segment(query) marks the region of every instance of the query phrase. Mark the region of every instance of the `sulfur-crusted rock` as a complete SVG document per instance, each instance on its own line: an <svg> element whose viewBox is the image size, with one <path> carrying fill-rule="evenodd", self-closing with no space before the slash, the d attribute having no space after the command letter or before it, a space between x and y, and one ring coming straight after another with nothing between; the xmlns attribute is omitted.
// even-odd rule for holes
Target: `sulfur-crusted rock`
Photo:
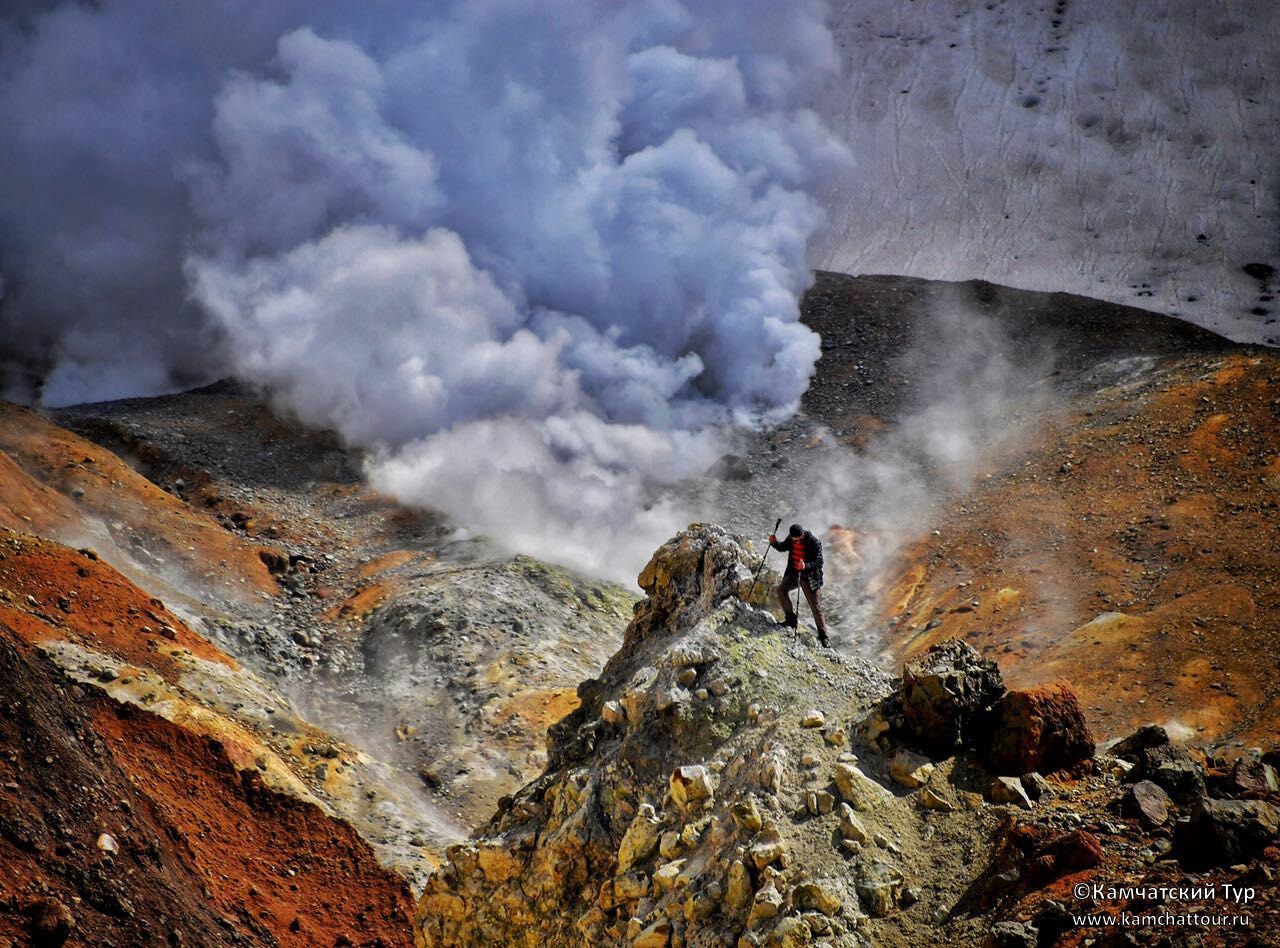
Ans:
<svg viewBox="0 0 1280 948"><path fill-rule="evenodd" d="M673 772L669 782L669 790L672 802L683 811L688 811L710 799L714 794L711 776L706 767L701 765L677 767Z"/></svg>
<svg viewBox="0 0 1280 948"><path fill-rule="evenodd" d="M780 913L784 899L772 880L755 893L748 919L748 927L753 927L761 921L775 917Z"/></svg>
<svg viewBox="0 0 1280 948"><path fill-rule="evenodd" d="M923 809L940 812L953 812L956 808L955 803L932 788L926 787L917 794L918 803Z"/></svg>
<svg viewBox="0 0 1280 948"><path fill-rule="evenodd" d="M841 799L858 811L871 811L892 796L888 791L863 773L855 764L848 762L841 762L836 765L834 780Z"/></svg>
<svg viewBox="0 0 1280 948"><path fill-rule="evenodd" d="M627 637L633 639L646 636L659 629L674 630L682 624L690 625L709 613L722 597L729 595L745 599L756 595L762 602L764 594L759 588L753 588L753 563L747 551L727 532L713 525L695 524L662 546L639 574L638 583L648 597L636 607L636 616L628 630Z"/></svg>
<svg viewBox="0 0 1280 948"><path fill-rule="evenodd" d="M1027 690L1006 692L998 701L991 722L980 743L980 756L988 770L995 773L1017 776L1034 771L1045 773L1067 768L1093 757L1095 745L1075 692L1063 681Z"/></svg>
<svg viewBox="0 0 1280 948"><path fill-rule="evenodd" d="M664 864L654 871L652 878L653 886L659 894L674 888L681 877L686 860L682 859L676 859Z"/></svg>
<svg viewBox="0 0 1280 948"><path fill-rule="evenodd" d="M877 860L863 866L857 882L857 890L862 906L869 915L883 917L889 914L896 904L905 882L905 877L897 868L883 861Z"/></svg>
<svg viewBox="0 0 1280 948"><path fill-rule="evenodd" d="M953 753L972 741L992 708L1006 690L996 662L983 658L969 645L959 640L950 639L931 648L923 656L905 665L900 692L903 716L908 734L912 741L928 752L942 756Z"/></svg>
<svg viewBox="0 0 1280 948"><path fill-rule="evenodd" d="M820 710L814 709L810 709L801 720L801 726L807 728L815 728L822 727L826 722L825 715Z"/></svg>
<svg viewBox="0 0 1280 948"><path fill-rule="evenodd" d="M852 808L843 802L840 806L840 834L843 839L862 844L867 844L870 840L870 836Z"/></svg>
<svg viewBox="0 0 1280 948"><path fill-rule="evenodd" d="M546 772L520 789L471 840L450 850L443 866L428 879L414 919L419 948L447 948L502 944L524 948L665 945L929 943L930 912L895 912L918 896L905 896L906 876L890 859L941 858L958 869L929 884L954 904L983 870L992 843L975 829L973 807L953 807L936 763L914 754L889 755L856 741L863 763L800 724L807 708L822 708L826 719L863 721L895 693L892 679L866 662L806 645L780 633L773 619L744 600L757 556L716 527L696 526L663 547L645 569L650 598L638 606L622 646L597 677L578 686L579 706L548 729ZM899 784L929 784L899 797L874 778L888 771ZM961 941L985 930L985 920L959 921ZM902 735L901 714L892 711L893 732L880 734L886 741ZM706 699L693 700L688 687L706 690ZM661 709L676 691L690 696Z"/></svg>
<svg viewBox="0 0 1280 948"><path fill-rule="evenodd" d="M786 856L786 847L776 830L768 830L749 848L749 853L757 869L761 869L774 863L783 863Z"/></svg>
<svg viewBox="0 0 1280 948"><path fill-rule="evenodd" d="M762 828L763 820L754 796L750 796L734 804L731 810L732 816L736 823L744 830L749 833L757 832Z"/></svg>
<svg viewBox="0 0 1280 948"><path fill-rule="evenodd" d="M796 886L792 893L793 902L799 909L817 911L828 916L835 916L843 906L843 899L829 887L817 882L807 882Z"/></svg>
<svg viewBox="0 0 1280 948"><path fill-rule="evenodd" d="M623 837L618 854L618 872L625 872L637 863L650 857L657 851L661 834L661 822L651 804L642 804Z"/></svg>
<svg viewBox="0 0 1280 948"><path fill-rule="evenodd" d="M627 711L618 700L612 700L604 703L602 707L602 717L607 723L614 724L623 724L627 719Z"/></svg>
<svg viewBox="0 0 1280 948"><path fill-rule="evenodd" d="M751 876L746 864L739 860L735 860L730 866L727 876L724 900L730 911L735 912L743 910L749 903L753 894Z"/></svg>
<svg viewBox="0 0 1280 948"><path fill-rule="evenodd" d="M797 917L792 916L784 919L776 925L770 933L766 942L766 948L804 948L812 943L812 930L805 921Z"/></svg>
<svg viewBox="0 0 1280 948"><path fill-rule="evenodd" d="M655 921L639 933L631 943L632 948L665 948L669 945L672 931L672 922L668 919L662 918Z"/></svg>
<svg viewBox="0 0 1280 948"><path fill-rule="evenodd" d="M487 881L494 883L504 882L518 875L524 868L524 863L512 851L509 845L502 841L485 841L477 846L477 857L479 866Z"/></svg>
<svg viewBox="0 0 1280 948"><path fill-rule="evenodd" d="M613 881L613 896L616 903L622 903L633 902L647 895L650 890L650 879L642 872L628 872L617 877Z"/></svg>

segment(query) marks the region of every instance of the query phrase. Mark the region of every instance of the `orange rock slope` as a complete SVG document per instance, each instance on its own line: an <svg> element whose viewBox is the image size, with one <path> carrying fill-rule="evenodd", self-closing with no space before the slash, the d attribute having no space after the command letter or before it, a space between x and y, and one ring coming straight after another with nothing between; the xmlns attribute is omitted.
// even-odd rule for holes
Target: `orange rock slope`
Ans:
<svg viewBox="0 0 1280 948"><path fill-rule="evenodd" d="M908 656L950 636L960 636L999 659L1015 686L1068 677L1080 692L1097 733L1117 736L1148 720L1163 723L1176 735L1199 743L1268 744L1280 727L1280 357L1273 350L1241 351L1223 356L1175 358L1120 384L1072 400L1048 417L1014 457L943 511L932 533L910 544L886 578L882 604L894 656Z"/></svg>
<svg viewBox="0 0 1280 948"><path fill-rule="evenodd" d="M380 866L371 848L348 826L307 801L268 787L272 774L244 759L256 738L213 713L194 702L185 717L170 706L165 717L113 699L88 683L76 683L50 659L63 646L119 662L120 675L176 686L185 661L200 660L233 668L234 662L191 631L165 607L91 555L8 530L0 536L0 674L5 682L0 727L0 935L20 945L50 934L40 927L72 921L73 944L333 944L408 945L409 890L404 880Z"/></svg>
<svg viewBox="0 0 1280 948"><path fill-rule="evenodd" d="M251 543L152 483L115 454L19 406L0 402L0 526L53 538L77 546L88 545L132 577L145 576L149 587L164 579L175 589L218 600L249 600L261 593L275 593L277 586L268 569L271 549Z"/></svg>

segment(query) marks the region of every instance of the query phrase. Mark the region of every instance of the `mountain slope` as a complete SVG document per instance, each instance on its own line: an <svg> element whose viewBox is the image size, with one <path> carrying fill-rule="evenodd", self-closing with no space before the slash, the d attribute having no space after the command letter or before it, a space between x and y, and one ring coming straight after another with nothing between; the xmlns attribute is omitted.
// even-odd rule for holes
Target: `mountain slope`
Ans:
<svg viewBox="0 0 1280 948"><path fill-rule="evenodd" d="M695 524L658 550L638 580L646 592L619 650L600 675L580 685L581 706L551 729L548 771L514 795L470 842L453 847L419 902L415 923L422 945L804 946L810 945L1034 944L1042 931L1048 943L1074 944L1099 929L1070 922L1064 902L1073 885L1241 884L1272 871L1280 852L1263 848L1280 830L1280 786L1271 767L1255 759L1251 765L1271 787L1208 768L1150 734L1162 766L1098 757L1070 686L1006 693L996 666L955 640L934 650L899 681L779 628L755 603L763 597L751 578L757 556L718 527ZM1163 783L1175 796L1163 813L1149 823L1136 820L1117 777L1130 773ZM1199 807L1230 812L1246 798L1266 825L1260 838L1229 851L1230 831L1201 817ZM1072 911L1134 909L1141 901L1078 898ZM1280 906L1267 894L1249 907L1258 926L1272 923ZM1200 781L1198 797L1168 778ZM1172 814L1190 814L1168 840ZM1189 876L1178 860L1208 872ZM1247 925L1231 941L1253 936Z"/></svg>

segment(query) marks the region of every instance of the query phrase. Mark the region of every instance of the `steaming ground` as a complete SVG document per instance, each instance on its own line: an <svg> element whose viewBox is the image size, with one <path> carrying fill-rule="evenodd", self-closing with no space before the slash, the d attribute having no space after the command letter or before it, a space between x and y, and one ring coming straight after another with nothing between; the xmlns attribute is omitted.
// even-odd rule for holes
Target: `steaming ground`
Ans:
<svg viewBox="0 0 1280 948"><path fill-rule="evenodd" d="M1070 398L1143 373L1160 357L1184 351L1218 351L1227 344L1217 336L1177 320L1158 320L1146 312L1064 294L1039 294L982 283L947 284L893 277L860 277L821 273L805 301L805 319L824 339L824 355L800 413L786 424L740 434L731 463L721 462L718 476L689 486L685 501L696 511L748 536L760 536L781 516L784 525L798 519L822 534L838 528L828 541L834 561L829 591L835 640L868 657L879 655L887 637L876 621L874 578L889 565L905 540L917 538L943 509L1036 440Z"/></svg>
<svg viewBox="0 0 1280 948"><path fill-rule="evenodd" d="M798 319L812 258L851 272L894 271L1072 289L1181 312L1243 340L1273 339L1275 180L1264 158L1274 151L1277 101L1266 68L1278 21L1262 1L1220 11L1195 4L1058 3L1035 12L1001 3L798 2L456 3L227 3L198 9L145 0L135 3L26 3L0 14L0 104L20 132L0 141L0 384L10 398L53 405L169 391L226 376L269 390L275 408L365 451L373 483L408 503L448 509L458 523L529 551L554 533L560 560L599 572L602 545L626 565L609 575L626 582L632 565L688 518L666 486L700 475L722 452L724 425L789 417L809 385L820 342ZM922 420L915 428L956 426L960 440L986 409L966 404L960 418ZM994 376L981 397L1001 398Z"/></svg>
<svg viewBox="0 0 1280 948"><path fill-rule="evenodd" d="M514 555L491 540L458 530L445 514L401 505L364 484L365 458L330 434L310 432L279 416L243 386L222 385L178 396L82 406L58 413L58 420L122 454L194 516L208 517L238 541L262 548L280 592L192 597L187 609L211 639L263 674L309 718L389 763L417 789L424 839L437 845L443 828L472 826L498 799L540 771L545 727L573 707L577 682L594 675L616 648L636 593L632 580L620 585L563 568L564 538L551 530L536 538L537 558ZM760 538L776 517L800 521L827 535L829 611L838 648L884 661L901 639L884 617L883 599L897 552L928 537L938 517L1040 444L1046 430L1083 395L1147 375L1165 356L1227 352L1229 343L1193 327L1092 300L1009 290L985 284L933 284L902 278L853 278L824 273L805 300L805 321L824 341L824 355L801 412L788 422L741 430L709 472L659 490L670 509ZM636 574L644 560L630 547L611 547L607 531L597 540L597 575ZM162 546L140 522L121 543L139 563ZM219 551L195 555L194 564L228 559Z"/></svg>

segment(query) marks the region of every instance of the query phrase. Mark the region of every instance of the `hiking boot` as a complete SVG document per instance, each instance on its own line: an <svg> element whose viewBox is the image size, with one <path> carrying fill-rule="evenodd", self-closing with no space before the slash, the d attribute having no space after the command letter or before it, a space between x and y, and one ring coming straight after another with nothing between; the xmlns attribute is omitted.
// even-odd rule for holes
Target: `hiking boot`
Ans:
<svg viewBox="0 0 1280 948"><path fill-rule="evenodd" d="M818 640L821 646L825 648L830 648L830 641L825 631L818 631Z"/></svg>
<svg viewBox="0 0 1280 948"><path fill-rule="evenodd" d="M793 630L797 629L798 625L798 615L791 615L793 616L786 617L781 624L786 627Z"/></svg>

